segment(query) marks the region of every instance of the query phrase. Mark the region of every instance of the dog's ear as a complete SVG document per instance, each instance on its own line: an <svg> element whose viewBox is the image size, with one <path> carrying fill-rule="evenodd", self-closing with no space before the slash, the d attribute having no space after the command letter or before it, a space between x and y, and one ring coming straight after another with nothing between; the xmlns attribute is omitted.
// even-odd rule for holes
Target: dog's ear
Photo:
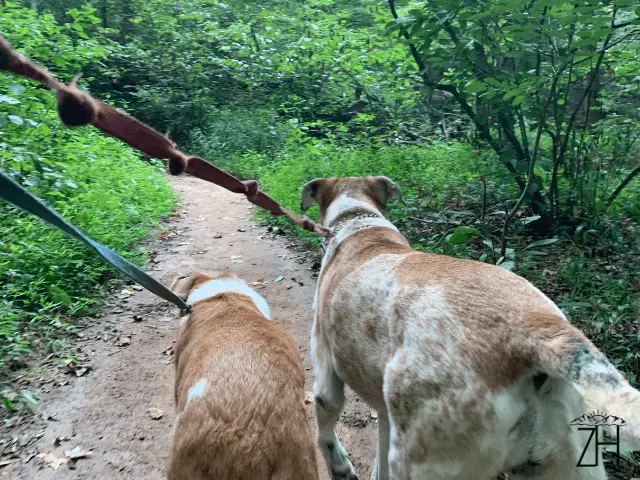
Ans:
<svg viewBox="0 0 640 480"><path fill-rule="evenodd" d="M301 210L306 210L312 207L315 202L319 186L327 180L323 178L317 178L307 183L302 187L301 194Z"/></svg>
<svg viewBox="0 0 640 480"><path fill-rule="evenodd" d="M376 189L379 193L379 198L382 202L385 206L392 198L397 198L404 203L403 200L401 188L394 182L386 176L378 176L373 179L376 185Z"/></svg>
<svg viewBox="0 0 640 480"><path fill-rule="evenodd" d="M179 297L184 300L186 300L191 292L197 279L197 275L189 275L187 276L179 276L175 278L171 285L170 290Z"/></svg>

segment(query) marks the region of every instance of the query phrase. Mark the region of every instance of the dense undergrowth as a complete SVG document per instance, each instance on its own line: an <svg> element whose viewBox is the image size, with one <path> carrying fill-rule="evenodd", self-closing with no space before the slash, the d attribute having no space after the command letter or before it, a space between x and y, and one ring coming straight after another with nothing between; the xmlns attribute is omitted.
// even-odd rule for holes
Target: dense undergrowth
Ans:
<svg viewBox="0 0 640 480"><path fill-rule="evenodd" d="M49 350L57 347L70 323L69 317L88 313L97 303L96 288L115 276L113 271L88 248L32 216L3 203L0 207L0 278L2 282L0 293L0 370L6 360L18 357L27 352L35 340ZM158 167L142 162L139 157L117 142L88 131L76 134L66 134L64 144L47 152L47 156L66 159L56 172L60 184L57 189L42 185L29 185L28 179L14 170L14 175L66 218L94 239L107 245L138 264L146 258L144 250L136 246L157 223L158 218L170 212L177 198ZM5 158L2 164L4 172L13 162Z"/></svg>
<svg viewBox="0 0 640 480"><path fill-rule="evenodd" d="M177 198L158 164L143 162L140 156L116 140L105 137L92 128L68 129L60 125L56 114L53 94L26 81L3 74L0 78L0 169L41 198L91 237L139 263L145 259L144 252L138 245L162 216L170 212ZM96 305L100 286L115 276L113 271L89 249L32 216L0 200L0 374L22 363L21 356L33 348L50 350L58 348L73 323L72 317L87 313ZM66 34L66 28L56 24L50 16L36 14L27 9L13 9L2 18L2 34L21 47L21 51L53 69L64 79L82 64L94 64L105 58L106 49L86 39L74 43ZM95 18L86 12L75 12L74 32L81 33L95 23Z"/></svg>

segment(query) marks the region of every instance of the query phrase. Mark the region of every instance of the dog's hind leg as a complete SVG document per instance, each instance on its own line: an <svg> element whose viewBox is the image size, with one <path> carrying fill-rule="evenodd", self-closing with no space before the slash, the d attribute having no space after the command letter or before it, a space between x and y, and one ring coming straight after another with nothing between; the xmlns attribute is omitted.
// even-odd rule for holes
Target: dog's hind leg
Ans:
<svg viewBox="0 0 640 480"><path fill-rule="evenodd" d="M338 420L344 404L344 383L338 376L334 370L330 355L322 343L322 339L317 339L315 324L314 324L311 341L311 346L315 377L314 386L314 394L317 424L317 437L320 450L324 458L331 476L333 480L359 480L346 450L340 442L334 430L334 426Z"/></svg>
<svg viewBox="0 0 640 480"><path fill-rule="evenodd" d="M371 480L389 480L389 469L388 460L389 446L390 430L388 417L386 413L378 412L378 431L379 437L377 447L377 451L372 470Z"/></svg>

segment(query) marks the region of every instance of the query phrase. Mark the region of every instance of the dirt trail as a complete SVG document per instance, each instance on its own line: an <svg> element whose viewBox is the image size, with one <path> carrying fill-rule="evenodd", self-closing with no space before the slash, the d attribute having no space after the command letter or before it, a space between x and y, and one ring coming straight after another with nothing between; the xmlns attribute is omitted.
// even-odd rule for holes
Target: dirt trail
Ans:
<svg viewBox="0 0 640 480"><path fill-rule="evenodd" d="M39 372L31 383L40 386L38 417L3 432L0 436L0 460L6 460L14 450L13 463L0 469L0 476L18 479L164 479L164 465L168 454L174 417L173 395L174 365L165 351L171 347L177 333L178 309L145 291L128 288L133 295L122 292L114 297L97 317L89 319L76 348L79 361L92 367L87 373L78 377L55 372ZM183 200L179 217L168 221L165 227L169 233L153 240L148 247L158 252L148 270L167 286L177 274L192 271L231 270L250 283L264 277L267 285L257 290L267 299L275 320L289 331L298 345L306 372L306 391L312 388L312 372L309 354L309 335L312 319L311 307L315 285L309 254L291 249L285 236L274 235L249 220L254 210L243 198L196 179L183 177L171 179ZM375 451L376 423L368 408L350 392L337 432L348 449L361 479L368 478ZM90 457L61 465L56 471L51 467L42 467L36 454L45 453L61 458L77 445L93 453ZM148 411L151 407L163 410L163 417L153 420ZM319 453L322 478L328 478ZM243 263L233 263L231 256L242 256ZM312 405L308 405L309 420L313 422ZM56 437L70 437L55 445Z"/></svg>

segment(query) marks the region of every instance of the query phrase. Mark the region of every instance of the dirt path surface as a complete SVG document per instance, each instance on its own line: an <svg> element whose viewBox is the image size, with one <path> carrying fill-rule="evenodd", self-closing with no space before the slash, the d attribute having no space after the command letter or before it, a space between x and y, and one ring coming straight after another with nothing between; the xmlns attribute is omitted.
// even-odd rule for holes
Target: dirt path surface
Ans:
<svg viewBox="0 0 640 480"><path fill-rule="evenodd" d="M173 398L174 367L170 353L177 333L178 309L145 291L138 291L130 285L110 300L97 318L88 319L75 348L78 363L75 374L66 374L59 368L36 372L24 380L38 395L37 417L0 430L0 476L18 479L162 479L169 450L174 413ZM171 179L184 200L179 213L166 223L164 231L150 243L149 248L157 253L149 268L153 276L168 285L177 274L195 271L232 270L248 282L265 281L265 286L257 288L269 304L275 321L287 329L297 343L306 372L306 391L312 388L312 370L309 355L309 336L312 320L311 306L316 282L311 266L317 257L291 247L286 236L271 233L249 220L254 210L243 198L193 178ZM337 432L347 448L361 479L368 478L375 451L376 422L368 407L348 391L347 402ZM76 447L92 455L57 465ZM323 462L318 454L322 478L328 478ZM308 417L313 422L312 405L308 405Z"/></svg>

